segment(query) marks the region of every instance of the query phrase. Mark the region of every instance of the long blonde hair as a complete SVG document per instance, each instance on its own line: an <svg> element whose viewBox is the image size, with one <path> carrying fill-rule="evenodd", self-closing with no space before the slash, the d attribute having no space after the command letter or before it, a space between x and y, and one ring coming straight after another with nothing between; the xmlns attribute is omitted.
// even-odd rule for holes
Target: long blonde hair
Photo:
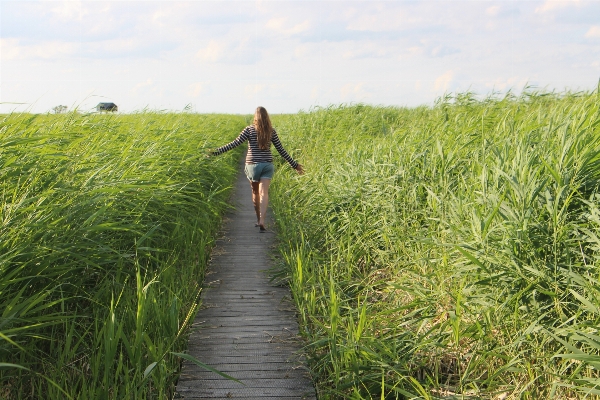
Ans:
<svg viewBox="0 0 600 400"><path fill-rule="evenodd" d="M260 106L256 109L254 116L254 126L257 132L258 145L260 149L265 150L269 149L273 130L269 115L267 111L264 107Z"/></svg>

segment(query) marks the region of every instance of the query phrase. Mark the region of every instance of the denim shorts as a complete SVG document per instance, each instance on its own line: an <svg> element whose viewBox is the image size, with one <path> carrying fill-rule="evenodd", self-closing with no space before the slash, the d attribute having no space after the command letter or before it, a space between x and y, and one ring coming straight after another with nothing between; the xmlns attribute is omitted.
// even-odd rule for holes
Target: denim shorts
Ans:
<svg viewBox="0 0 600 400"><path fill-rule="evenodd" d="M245 164L245 172L248 179L253 182L258 182L262 179L272 179L274 174L275 170L273 163L269 162L262 162L264 163L250 164Z"/></svg>

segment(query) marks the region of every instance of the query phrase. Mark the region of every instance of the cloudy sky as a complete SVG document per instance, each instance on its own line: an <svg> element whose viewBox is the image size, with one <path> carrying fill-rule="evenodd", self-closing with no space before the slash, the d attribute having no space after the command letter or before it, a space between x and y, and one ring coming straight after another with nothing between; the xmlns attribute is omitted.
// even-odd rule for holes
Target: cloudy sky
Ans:
<svg viewBox="0 0 600 400"><path fill-rule="evenodd" d="M275 113L294 112L316 106L354 102L403 106L430 105L443 93L469 90L482 95L510 90L518 92L527 84L549 89L593 90L600 79L600 0L592 1L429 1L292 1L14 1L0 0L0 112L25 109L43 113L60 104L88 111L100 101L114 101L123 112L132 112L147 108L155 110L183 110L186 106L197 112L251 113L258 104Z"/></svg>

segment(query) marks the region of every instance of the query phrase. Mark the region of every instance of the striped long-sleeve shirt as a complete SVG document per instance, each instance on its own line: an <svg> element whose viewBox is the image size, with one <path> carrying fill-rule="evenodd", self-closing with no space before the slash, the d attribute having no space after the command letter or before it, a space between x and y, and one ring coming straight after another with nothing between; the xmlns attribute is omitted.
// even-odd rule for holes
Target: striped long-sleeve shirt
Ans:
<svg viewBox="0 0 600 400"><path fill-rule="evenodd" d="M248 150L246 158L246 164L255 164L263 162L273 162L273 157L270 148L264 150L259 148L257 134L255 127L251 125L245 128L235 140L217 149L213 153L214 155L218 155L233 149L246 141L249 142ZM289 163L292 168L297 169L298 164L285 150L282 145L275 130L273 130L271 141L281 156Z"/></svg>

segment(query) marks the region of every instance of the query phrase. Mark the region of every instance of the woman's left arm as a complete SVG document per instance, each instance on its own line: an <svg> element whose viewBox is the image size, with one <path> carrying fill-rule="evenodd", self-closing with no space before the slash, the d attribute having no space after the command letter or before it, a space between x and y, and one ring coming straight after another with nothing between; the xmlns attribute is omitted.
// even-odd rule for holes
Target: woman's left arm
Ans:
<svg viewBox="0 0 600 400"><path fill-rule="evenodd" d="M290 165L293 169L297 169L299 164L289 155L283 147L280 141L276 132L277 131L273 131L272 138L272 142L275 147L279 153Z"/></svg>

